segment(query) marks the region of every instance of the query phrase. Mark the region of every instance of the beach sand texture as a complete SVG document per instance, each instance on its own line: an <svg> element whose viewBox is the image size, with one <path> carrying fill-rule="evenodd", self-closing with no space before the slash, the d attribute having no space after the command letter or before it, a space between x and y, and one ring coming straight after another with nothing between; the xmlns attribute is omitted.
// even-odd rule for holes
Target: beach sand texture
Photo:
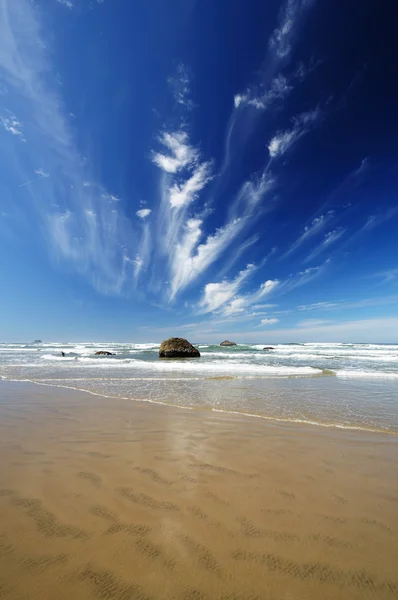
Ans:
<svg viewBox="0 0 398 600"><path fill-rule="evenodd" d="M398 436L269 422L207 411L186 410L111 399L49 387L0 381L0 598L6 600L54 599L147 600L161 599L204 600L389 599L398 597Z"/></svg>

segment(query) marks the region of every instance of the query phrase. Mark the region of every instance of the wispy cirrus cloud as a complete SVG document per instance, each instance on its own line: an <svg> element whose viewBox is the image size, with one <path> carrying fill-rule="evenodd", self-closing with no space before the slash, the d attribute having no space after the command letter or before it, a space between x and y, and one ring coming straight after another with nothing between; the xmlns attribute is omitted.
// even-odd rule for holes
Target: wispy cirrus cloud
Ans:
<svg viewBox="0 0 398 600"><path fill-rule="evenodd" d="M279 280L268 280L264 282L256 289L250 293L242 294L241 289L246 282L258 268L253 264L248 264L246 268L238 273L238 275L232 280L223 280L219 282L211 282L206 284L204 288L202 297L198 304L199 313L205 313L214 312L224 317L229 317L246 312L254 307L263 298L271 293L279 284Z"/></svg>
<svg viewBox="0 0 398 600"><path fill-rule="evenodd" d="M91 180L88 164L79 153L68 125L67 113L63 109L57 80L52 76L51 55L42 36L42 25L39 12L29 0L0 0L0 68L9 101L18 108L18 120L12 115L6 116L1 123L13 135L26 137L27 142L19 152L7 153L7 168L17 180L26 180L28 175L36 170L37 178L46 178L46 186L25 185L14 200L25 205L27 193L31 200L29 206L36 216L35 229L44 232L44 239L50 255L54 261L68 264L87 278L97 290L107 294L120 293L129 280L129 263L124 260L126 247L131 254L135 237L126 218L108 197L109 193L97 182L86 188L82 182ZM53 177L46 177L48 172L37 168L38 163L44 164Z"/></svg>
<svg viewBox="0 0 398 600"><path fill-rule="evenodd" d="M144 209L139 209L136 213L136 214L140 219L144 219L148 217L151 214L152 210L147 208L142 208Z"/></svg>
<svg viewBox="0 0 398 600"><path fill-rule="evenodd" d="M323 263L317 266L308 268L293 275L283 281L280 286L279 291L285 293L290 292L298 287L305 285L311 282L323 274L330 263L330 259L328 259Z"/></svg>
<svg viewBox="0 0 398 600"><path fill-rule="evenodd" d="M192 110L195 106L191 98L191 86L190 88L191 77L187 66L182 63L178 63L175 76L169 77L168 82L172 89L176 104L188 110Z"/></svg>
<svg viewBox="0 0 398 600"><path fill-rule="evenodd" d="M263 90L264 85L249 87L246 92L242 94L236 94L234 97L234 107L237 108L241 105L245 104L253 107L259 110L263 110L269 107L274 103L287 97L294 87L293 80L293 76L291 79L280 73L273 78L268 86Z"/></svg>
<svg viewBox="0 0 398 600"><path fill-rule="evenodd" d="M171 274L171 299L175 298L177 294L198 278L201 274L205 272L210 265L217 260L229 245L241 229L242 223L238 220L231 221L219 229L213 235L208 235L203 243L198 244L203 235L202 227L203 223L201 219L189 219L186 224L181 238L176 244L174 251L171 256L170 266Z"/></svg>
<svg viewBox="0 0 398 600"><path fill-rule="evenodd" d="M333 217L335 212L331 211L327 212L327 213L314 218L309 225L306 225L302 233L290 247L281 257L282 259L287 257L294 253L295 251L310 239L319 234L322 230Z"/></svg>
<svg viewBox="0 0 398 600"><path fill-rule="evenodd" d="M280 13L279 24L273 32L270 39L269 44L270 49L276 54L279 59L286 59L291 52L293 42L298 33L299 28L306 11L315 4L315 0L288 0L283 6Z"/></svg>
<svg viewBox="0 0 398 600"><path fill-rule="evenodd" d="M213 170L213 163L211 159L203 157L199 149L191 143L185 122L179 131L165 131L157 138L163 149L152 153L152 161L163 173L160 180L160 204L157 218L158 246L155 250L155 254L163 255L169 270L168 282L171 302L180 293L200 278L212 264L219 260L228 247L237 240L246 228L252 227L254 218L259 214L258 207L274 184L274 179L266 171L245 181L233 196L226 216L217 228L208 230L206 220L211 212L211 203L205 203L203 196L206 188L216 175ZM258 236L252 236L252 241L241 243L239 254L257 240ZM158 288L158 284L152 277L152 285Z"/></svg>
<svg viewBox="0 0 398 600"><path fill-rule="evenodd" d="M0 117L0 122L3 127L5 131L15 136L18 136L22 141L26 141L22 129L22 125L20 121L16 117L16 116L9 112L8 114Z"/></svg>
<svg viewBox="0 0 398 600"><path fill-rule="evenodd" d="M383 306L398 303L398 295L391 295L389 296L384 296L372 298L365 298L353 301L342 300L330 301L323 301L305 305L301 305L297 307L297 310L302 311L334 311L363 308L375 306Z"/></svg>
<svg viewBox="0 0 398 600"><path fill-rule="evenodd" d="M322 112L318 107L313 110L303 113L293 118L291 129L279 132L268 142L268 150L271 158L278 158L287 152L297 141L311 130L320 120L322 116Z"/></svg>
<svg viewBox="0 0 398 600"><path fill-rule="evenodd" d="M207 161L199 164L195 167L190 177L180 183L177 182L172 185L169 191L170 196L169 197L171 206L174 208L180 208L190 203L197 198L198 193L212 180L211 167L211 162Z"/></svg>
<svg viewBox="0 0 398 600"><path fill-rule="evenodd" d="M381 279L381 283L387 283L392 281L398 278L398 268L390 268L388 269L382 270L375 273L374 273L368 277L372 278Z"/></svg>
<svg viewBox="0 0 398 600"><path fill-rule="evenodd" d="M261 320L260 326L271 326L279 322L279 319L277 318L266 318Z"/></svg>
<svg viewBox="0 0 398 600"><path fill-rule="evenodd" d="M330 323L330 320L316 319L306 319L299 321L296 325L296 327L301 328L305 328L316 327Z"/></svg>
<svg viewBox="0 0 398 600"><path fill-rule="evenodd" d="M234 298L241 288L243 284L252 274L255 268L253 264L249 264L244 270L240 271L236 277L231 281L226 280L216 283L210 283L206 284L204 289L203 294L198 306L199 312L204 313L213 312L219 309L223 306L234 301Z"/></svg>
<svg viewBox="0 0 398 600"><path fill-rule="evenodd" d="M69 9L73 9L74 5L70 0L57 0L58 3L68 8Z"/></svg>
<svg viewBox="0 0 398 600"><path fill-rule="evenodd" d="M190 145L188 135L186 131L181 130L172 132L163 132L159 137L159 142L164 148L165 152L153 152L152 157L152 162L165 172L174 174L189 166L197 163L199 155L198 151Z"/></svg>
<svg viewBox="0 0 398 600"><path fill-rule="evenodd" d="M315 67L312 63L307 69L302 63L288 74L285 69L290 63L294 43L299 34L310 8L315 5L315 0L286 0L281 9L278 23L269 38L268 49L262 65L259 70L260 74L244 91L239 91L233 98L233 110L229 121L225 138L224 158L221 171L225 171L239 154L238 150L247 142L255 131L258 118L277 101L281 102L292 92L296 84L302 82L310 71ZM287 143L287 131L283 143Z"/></svg>
<svg viewBox="0 0 398 600"><path fill-rule="evenodd" d="M34 173L40 177L45 178L51 177L50 176L50 174L42 169L41 168L34 170Z"/></svg>
<svg viewBox="0 0 398 600"><path fill-rule="evenodd" d="M369 216L366 221L362 228L361 228L359 232L368 232L397 215L398 211L398 204L385 210Z"/></svg>
<svg viewBox="0 0 398 600"><path fill-rule="evenodd" d="M313 249L311 253L307 256L304 262L308 262L312 260L327 249L341 238L345 234L346 230L345 228L339 228L334 230L327 233L321 243Z"/></svg>

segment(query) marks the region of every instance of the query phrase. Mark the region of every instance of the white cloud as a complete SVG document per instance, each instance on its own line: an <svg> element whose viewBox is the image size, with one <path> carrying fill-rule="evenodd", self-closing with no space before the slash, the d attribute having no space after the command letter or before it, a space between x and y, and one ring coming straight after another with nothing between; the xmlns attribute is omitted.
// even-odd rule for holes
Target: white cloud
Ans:
<svg viewBox="0 0 398 600"><path fill-rule="evenodd" d="M0 121L3 126L5 130L13 135L18 136L25 142L25 139L22 130L22 125L20 121L16 117L10 113L9 116L1 116Z"/></svg>
<svg viewBox="0 0 398 600"><path fill-rule="evenodd" d="M256 304L251 307L253 310L257 310L273 308L277 307L277 304Z"/></svg>
<svg viewBox="0 0 398 600"><path fill-rule="evenodd" d="M139 218L144 219L150 215L152 211L151 209L145 208L137 211L136 214Z"/></svg>
<svg viewBox="0 0 398 600"><path fill-rule="evenodd" d="M302 113L293 119L293 125L291 129L286 131L277 133L270 141L268 145L268 150L271 158L276 158L284 154L296 142L303 136L310 131L310 130L319 120L322 114L319 108L314 109L314 110Z"/></svg>
<svg viewBox="0 0 398 600"><path fill-rule="evenodd" d="M133 275L134 284L136 287L139 278L142 272L145 272L148 266L150 257L152 252L151 235L150 223L143 219L142 224L142 232L136 256L133 262L134 266Z"/></svg>
<svg viewBox="0 0 398 600"><path fill-rule="evenodd" d="M194 106L194 104L190 98L190 78L189 73L187 68L184 64L180 63L177 67L177 73L175 77L170 77L168 80L169 85L172 87L174 95L175 102L179 105L189 110L191 110Z"/></svg>
<svg viewBox="0 0 398 600"><path fill-rule="evenodd" d="M352 320L348 320L326 324L277 330L273 330L274 339L279 342L295 340L303 342L320 342L373 343L388 342L395 343L396 339L395 335L398 327L398 317L387 317L383 318ZM250 339L250 335L246 334L246 339Z"/></svg>
<svg viewBox="0 0 398 600"><path fill-rule="evenodd" d="M234 96L234 104L235 108L237 108L243 103L241 102L245 102L246 98L246 96L244 95L238 94Z"/></svg>
<svg viewBox="0 0 398 600"><path fill-rule="evenodd" d="M374 215L369 216L366 222L360 231L369 231L395 216L398 211L398 205L390 207L386 210L378 213Z"/></svg>
<svg viewBox="0 0 398 600"><path fill-rule="evenodd" d="M174 299L178 292L184 289L204 272L214 262L215 262L224 251L231 243L236 235L241 229L242 223L238 220L232 221L223 227L217 230L215 234L210 235L206 238L205 242L197 246L202 236L202 220L194 218L187 221L181 240L176 243L174 250L170 258L171 278L171 299Z"/></svg>
<svg viewBox="0 0 398 600"><path fill-rule="evenodd" d="M326 234L323 240L309 255L305 260L305 263L313 259L342 237L347 229L340 228Z"/></svg>
<svg viewBox="0 0 398 600"><path fill-rule="evenodd" d="M393 305L398 303L398 295L392 295L388 296L385 296L373 298L364 298L360 300L349 301L345 300L329 301L318 302L306 305L301 305L296 309L300 311L311 311L315 310L324 311L334 310L338 311L341 310L354 309L377 306L383 306L393 304Z"/></svg>
<svg viewBox="0 0 398 600"><path fill-rule="evenodd" d="M204 313L213 312L217 310L229 302L233 301L234 297L240 289L243 283L252 273L254 269L254 265L250 264L245 269L240 272L234 280L230 281L224 281L217 283L209 283L205 285L203 296L199 304L200 312Z"/></svg>
<svg viewBox="0 0 398 600"><path fill-rule="evenodd" d="M318 266L308 268L287 279L281 283L280 287L280 291L284 293L290 292L294 289L308 283L323 274L326 268L330 264L330 259L327 259L324 263Z"/></svg>
<svg viewBox="0 0 398 600"><path fill-rule="evenodd" d="M311 303L313 304L306 305L302 305L298 307L298 310L302 311L323 310L327 310L333 308L340 308L341 306L341 301L334 302L324 301L323 302Z"/></svg>
<svg viewBox="0 0 398 600"><path fill-rule="evenodd" d="M258 302L261 299L266 295L270 294L280 283L278 280L268 280L266 281L260 285L259 289L251 295L250 299L250 303L254 302Z"/></svg>
<svg viewBox="0 0 398 600"><path fill-rule="evenodd" d="M275 101L284 99L293 89L292 83L283 75L279 73L271 82L267 90L262 94L251 94L251 97L247 101L247 103L260 110L265 109Z"/></svg>
<svg viewBox="0 0 398 600"><path fill-rule="evenodd" d="M58 3L65 6L66 7L70 9L72 9L74 7L73 3L69 0L57 0Z"/></svg>
<svg viewBox="0 0 398 600"><path fill-rule="evenodd" d="M175 132L164 132L159 139L160 143L169 151L168 154L159 153L153 153L152 160L157 166L168 173L175 173L197 162L199 154L197 150L190 146L187 132L182 131Z"/></svg>
<svg viewBox="0 0 398 600"><path fill-rule="evenodd" d="M35 169L34 173L39 176L44 178L48 178L50 175L49 173L44 171L44 170L40 168L36 170Z"/></svg>
<svg viewBox="0 0 398 600"><path fill-rule="evenodd" d="M329 320L315 319L306 319L301 321L296 324L296 327L303 328L314 327L318 327L318 326L330 323L330 321Z"/></svg>
<svg viewBox="0 0 398 600"><path fill-rule="evenodd" d="M211 172L211 162L205 162L198 165L191 176L181 184L175 183L170 189L170 205L175 208L180 208L190 203L196 198L198 194L207 184L212 179Z"/></svg>
<svg viewBox="0 0 398 600"><path fill-rule="evenodd" d="M229 211L230 217L234 219L239 218L251 219L258 209L259 205L270 191L274 188L275 180L271 174L269 174L267 169L265 169L260 177L254 177L250 180L244 182L241 186L235 198L231 204Z"/></svg>
<svg viewBox="0 0 398 600"><path fill-rule="evenodd" d="M320 232L333 217L334 215L333 211L329 211L329 212L313 219L311 223L305 227L303 233L299 237L283 255L282 258L285 258L290 255L300 247L304 243L313 237L320 233Z"/></svg>
<svg viewBox="0 0 398 600"><path fill-rule="evenodd" d="M200 312L212 312L216 311L224 317L229 317L246 312L253 308L253 304L272 292L279 284L279 280L268 280L261 284L257 290L243 295L238 294L243 284L247 279L256 269L256 265L248 264L245 270L241 271L235 279L231 281L224 280L217 283L209 283L205 286L203 295L199 305Z"/></svg>
<svg viewBox="0 0 398 600"><path fill-rule="evenodd" d="M18 120L11 114L0 122L15 135L22 136L21 122L29 143L23 153L11 153L0 136L1 152L6 157L5 166L17 181L36 170L36 176L45 177L49 173L37 168L37 164L45 165L52 176L47 178L45 186L26 185L24 194L29 195L29 205L36 217L36 229L44 234L49 253L56 266L69 262L70 267L83 276L99 291L108 294L119 294L129 280L129 265L123 258L124 254L134 255L135 237L126 216L102 199L107 193L98 182L90 186L81 183L90 181L89 161L80 155L70 129L68 112L64 108L57 79L52 77L54 68L50 61L52 55L42 38L43 23L39 20L41 14L29 0L0 0L0 68L8 97L18 109Z"/></svg>
<svg viewBox="0 0 398 600"><path fill-rule="evenodd" d="M379 272L372 275L371 277L379 278L383 278L383 283L389 282L395 280L398 276L398 268L391 268Z"/></svg>
<svg viewBox="0 0 398 600"><path fill-rule="evenodd" d="M278 58L282 60L287 58L291 52L292 44L302 20L305 9L310 8L314 2L313 0L287 0L280 13L279 25L274 31L270 39L269 45L272 50L274 50Z"/></svg>
<svg viewBox="0 0 398 600"><path fill-rule="evenodd" d="M269 153L272 158L284 153L297 138L297 133L294 129L290 131L282 132L278 134L270 140L268 147Z"/></svg>
<svg viewBox="0 0 398 600"><path fill-rule="evenodd" d="M279 319L275 318L266 318L261 320L261 325L264 326L270 326L275 324L279 322Z"/></svg>
<svg viewBox="0 0 398 600"><path fill-rule="evenodd" d="M294 327L282 329L272 329L272 341L276 343L303 342L325 342L330 343L334 342L357 343L376 343L385 342L396 343L396 332L398 329L398 317L386 317L381 318L354 320L346 320L317 326L303 327ZM251 342L258 343L259 337L259 327L252 331L245 330L240 332L234 331L223 330L223 335L227 338L232 338L237 342ZM205 338L209 341L219 342L220 333L215 333L209 332L209 335Z"/></svg>

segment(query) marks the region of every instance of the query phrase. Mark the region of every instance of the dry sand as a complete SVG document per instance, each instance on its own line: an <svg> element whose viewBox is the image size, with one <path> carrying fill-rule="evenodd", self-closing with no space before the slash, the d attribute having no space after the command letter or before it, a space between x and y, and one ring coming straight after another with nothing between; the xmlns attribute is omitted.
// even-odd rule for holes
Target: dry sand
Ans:
<svg viewBox="0 0 398 600"><path fill-rule="evenodd" d="M398 594L398 436L278 424L224 414L184 410L120 400L107 399L82 393L20 383L0 383L0 598L10 600L80 599L123 600L177 599L186 600L247 600L397 598Z"/></svg>

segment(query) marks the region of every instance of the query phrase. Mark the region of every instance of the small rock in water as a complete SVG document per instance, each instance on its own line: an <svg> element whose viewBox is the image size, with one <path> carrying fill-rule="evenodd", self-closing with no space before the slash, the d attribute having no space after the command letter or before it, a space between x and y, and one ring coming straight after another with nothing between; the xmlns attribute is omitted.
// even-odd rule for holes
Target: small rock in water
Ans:
<svg viewBox="0 0 398 600"><path fill-rule="evenodd" d="M177 358L196 357L200 357L200 352L189 342L183 338L169 338L161 343L159 350L159 357L164 358Z"/></svg>
<svg viewBox="0 0 398 600"><path fill-rule="evenodd" d="M273 350L276 348L272 347L268 346L269 347L264 347L263 350Z"/></svg>
<svg viewBox="0 0 398 600"><path fill-rule="evenodd" d="M96 354L94 355L105 356L112 356L116 354L114 353L112 353L108 351L98 351L94 353Z"/></svg>
<svg viewBox="0 0 398 600"><path fill-rule="evenodd" d="M236 346L237 344L233 342L226 340L221 343L220 342L220 346Z"/></svg>

